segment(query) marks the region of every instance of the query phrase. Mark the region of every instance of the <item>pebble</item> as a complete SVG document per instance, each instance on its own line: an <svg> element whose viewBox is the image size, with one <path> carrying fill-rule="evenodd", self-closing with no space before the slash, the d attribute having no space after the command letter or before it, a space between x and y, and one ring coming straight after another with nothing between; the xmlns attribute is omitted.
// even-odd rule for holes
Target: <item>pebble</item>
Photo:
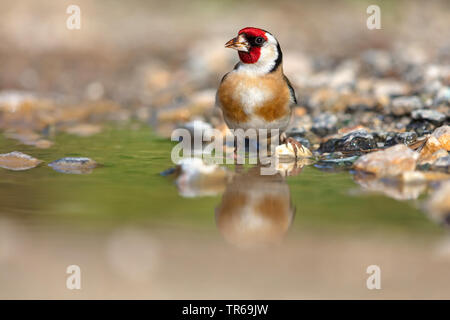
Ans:
<svg viewBox="0 0 450 320"><path fill-rule="evenodd" d="M393 133L395 134L386 138L385 145L386 147L391 146L402 143L406 145L408 145L416 141L418 135L414 132L404 132L402 133Z"/></svg>
<svg viewBox="0 0 450 320"><path fill-rule="evenodd" d="M413 120L406 126L406 130L416 132L418 136L421 136L432 133L436 126L431 122L427 120Z"/></svg>
<svg viewBox="0 0 450 320"><path fill-rule="evenodd" d="M9 153L4 154L0 154L0 167L10 170L17 171L27 170L35 167L39 165L42 161L21 152L14 151Z"/></svg>
<svg viewBox="0 0 450 320"><path fill-rule="evenodd" d="M317 162L314 166L322 170L330 170L334 171L340 169L345 169L343 170L349 169L353 166L354 162L360 157L356 156L350 156L352 157L348 157L333 159L324 159Z"/></svg>
<svg viewBox="0 0 450 320"><path fill-rule="evenodd" d="M372 134L363 129L354 131L347 134L341 138L332 138L325 142L320 145L320 152L332 152L341 151L352 152L356 152L364 150L368 150L377 148L377 144Z"/></svg>
<svg viewBox="0 0 450 320"><path fill-rule="evenodd" d="M410 114L413 110L420 109L424 106L423 105L419 97L415 96L404 96L400 97L397 97L392 100L390 109L391 113L398 116L408 114Z"/></svg>
<svg viewBox="0 0 450 320"><path fill-rule="evenodd" d="M416 162L419 156L419 154L413 151L405 145L399 144L384 150L374 152L363 156L355 162L354 167L357 170L372 173L378 176L395 176L403 172L410 171L414 171L416 166Z"/></svg>
<svg viewBox="0 0 450 320"><path fill-rule="evenodd" d="M445 150L450 151L450 126L446 125L438 128L432 133L432 136L437 138L440 143Z"/></svg>
<svg viewBox="0 0 450 320"><path fill-rule="evenodd" d="M411 115L412 115L412 118L417 120L420 119L428 120L437 124L441 124L446 118L446 115L442 113L435 110L425 109L417 109L419 110L414 110Z"/></svg>
<svg viewBox="0 0 450 320"><path fill-rule="evenodd" d="M280 159L280 161L290 161L295 160L296 153L295 152L294 148L291 143L285 144L283 143L275 148L275 153L276 157ZM302 145L300 148L297 148L297 158L303 158L312 157L312 153L309 149Z"/></svg>
<svg viewBox="0 0 450 320"><path fill-rule="evenodd" d="M89 158L83 157L66 157L54 161L48 164L54 170L62 173L73 174L88 174L92 172L98 165L95 161Z"/></svg>
<svg viewBox="0 0 450 320"><path fill-rule="evenodd" d="M437 159L442 156L442 152L443 153L445 157L447 155L447 151L445 150L440 142L435 136L431 135L427 140L427 141L420 152L419 163L422 164L428 163L432 163Z"/></svg>

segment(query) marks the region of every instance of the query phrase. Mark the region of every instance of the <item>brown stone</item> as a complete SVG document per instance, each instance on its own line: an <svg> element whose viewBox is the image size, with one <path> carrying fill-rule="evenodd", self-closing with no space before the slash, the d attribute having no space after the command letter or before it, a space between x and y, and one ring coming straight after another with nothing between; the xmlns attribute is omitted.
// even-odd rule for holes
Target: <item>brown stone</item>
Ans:
<svg viewBox="0 0 450 320"><path fill-rule="evenodd" d="M20 171L30 169L35 167L41 163L42 161L20 152L15 151L5 154L0 154L0 167L10 170L16 171Z"/></svg>
<svg viewBox="0 0 450 320"><path fill-rule="evenodd" d="M417 160L419 155L407 147L407 145L399 144L384 150L371 153L363 156L354 163L354 169L362 171L372 173L378 176L395 176L403 172L415 170Z"/></svg>
<svg viewBox="0 0 450 320"><path fill-rule="evenodd" d="M450 151L450 126L446 125L444 126L442 126L434 130L434 131L432 134L433 137L437 138L442 146L442 147L448 151Z"/></svg>

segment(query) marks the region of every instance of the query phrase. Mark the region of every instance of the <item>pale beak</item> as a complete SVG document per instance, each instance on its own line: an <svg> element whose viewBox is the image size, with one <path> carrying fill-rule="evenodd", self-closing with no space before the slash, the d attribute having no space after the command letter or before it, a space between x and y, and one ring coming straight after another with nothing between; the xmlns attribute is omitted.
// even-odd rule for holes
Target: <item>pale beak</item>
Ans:
<svg viewBox="0 0 450 320"><path fill-rule="evenodd" d="M225 47L235 49L239 51L249 52L250 46L250 45L243 35L239 35L238 37L232 39L225 44Z"/></svg>

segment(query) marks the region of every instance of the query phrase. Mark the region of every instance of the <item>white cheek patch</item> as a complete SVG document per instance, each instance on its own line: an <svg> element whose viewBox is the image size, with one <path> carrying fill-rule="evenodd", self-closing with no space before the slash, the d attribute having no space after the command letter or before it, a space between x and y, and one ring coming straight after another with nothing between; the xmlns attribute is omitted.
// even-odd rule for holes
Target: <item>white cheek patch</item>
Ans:
<svg viewBox="0 0 450 320"><path fill-rule="evenodd" d="M272 64L274 64L277 57L277 53L275 48L274 45L273 45L270 44L265 47L263 47L261 51L261 55L257 63L261 66Z"/></svg>
<svg viewBox="0 0 450 320"><path fill-rule="evenodd" d="M255 108L260 106L267 100L272 98L272 92L266 88L257 85L253 86L247 86L242 83L240 83L237 87L234 93L234 99L238 100L243 108L244 112L251 114Z"/></svg>

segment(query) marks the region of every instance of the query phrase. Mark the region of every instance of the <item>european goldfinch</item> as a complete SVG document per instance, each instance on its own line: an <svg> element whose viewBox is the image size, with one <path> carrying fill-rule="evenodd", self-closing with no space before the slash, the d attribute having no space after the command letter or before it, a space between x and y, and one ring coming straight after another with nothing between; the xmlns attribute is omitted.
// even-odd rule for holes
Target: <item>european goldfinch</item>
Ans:
<svg viewBox="0 0 450 320"><path fill-rule="evenodd" d="M287 77L283 74L282 53L279 43L271 33L262 29L251 27L247 27L238 31L238 36L227 42L224 47L238 50L240 61L231 72L227 73L222 79L216 95L216 105L220 107L223 113L224 120L230 129L268 129L279 129L282 137L289 124L292 112L292 107L297 104L294 90ZM293 139L280 138L285 142L292 144L296 153L299 143Z"/></svg>

